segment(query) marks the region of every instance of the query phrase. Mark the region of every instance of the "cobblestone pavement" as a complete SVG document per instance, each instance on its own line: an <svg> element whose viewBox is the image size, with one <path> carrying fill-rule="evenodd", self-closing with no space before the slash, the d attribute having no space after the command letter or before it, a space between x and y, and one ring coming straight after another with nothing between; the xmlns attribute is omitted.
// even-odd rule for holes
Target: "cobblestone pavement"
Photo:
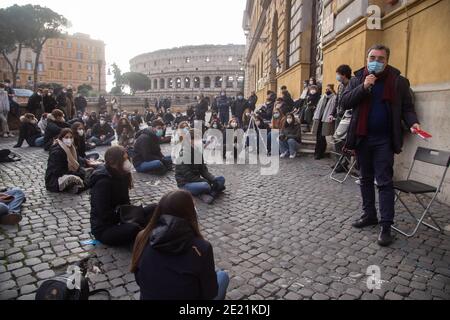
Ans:
<svg viewBox="0 0 450 320"><path fill-rule="evenodd" d="M378 228L361 231L352 229L351 224L360 214L360 201L358 187L352 180L342 185L330 181L328 177L331 160L315 161L311 158L304 157L293 161L289 160L282 161L280 175L262 177L257 166L223 166L210 168L213 173L227 177L227 193L212 206L197 203L203 234L213 244L217 267L229 271L231 278L227 299L344 299L450 299L450 235L422 228L416 238L408 239L398 236L392 248L380 248L376 243ZM68 266L88 256L103 271L91 279L95 289L109 289L114 299L139 299L139 289L132 274L128 272L131 253L130 248L113 249L102 246L82 246L82 241L91 239L89 219L89 195L85 193L79 196L52 194L45 191L44 178L47 155L42 149L24 148L16 151L23 157L23 162L0 165L0 185L23 187L28 197L23 209L24 218L19 227L0 227L0 299L33 299L35 291L41 282L65 271ZM133 203L149 203L158 201L163 194L176 188L173 174L160 178L135 173L135 188L132 192ZM368 290L366 270L373 265L381 267L382 289ZM450 207L438 204L433 209L436 218L444 227L450 224ZM14 141L1 139L0 148L11 148ZM398 221L407 216L401 210Z"/></svg>

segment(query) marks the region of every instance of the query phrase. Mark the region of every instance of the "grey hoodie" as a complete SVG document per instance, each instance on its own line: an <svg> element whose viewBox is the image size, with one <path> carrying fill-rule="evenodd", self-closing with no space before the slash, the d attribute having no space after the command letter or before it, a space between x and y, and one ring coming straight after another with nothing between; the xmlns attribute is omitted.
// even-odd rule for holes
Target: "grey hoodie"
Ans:
<svg viewBox="0 0 450 320"><path fill-rule="evenodd" d="M7 114L8 114L10 110L10 106L8 94L4 89L0 89L0 113Z"/></svg>

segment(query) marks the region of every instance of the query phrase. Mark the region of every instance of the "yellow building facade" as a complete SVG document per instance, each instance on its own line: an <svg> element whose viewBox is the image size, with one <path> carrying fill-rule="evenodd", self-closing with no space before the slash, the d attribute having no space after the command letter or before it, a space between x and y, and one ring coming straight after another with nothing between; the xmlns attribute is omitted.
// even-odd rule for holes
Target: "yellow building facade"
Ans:
<svg viewBox="0 0 450 320"><path fill-rule="evenodd" d="M391 50L390 64L400 70L410 81L414 94L416 109L423 128L433 134L433 139L427 142L411 135L406 135L404 151L396 160L396 178L405 178L409 165L418 146L450 151L450 0L305 0L299 1L302 8L302 22L298 36L291 28L297 18L291 15L293 6L298 6L297 1L289 0L266 1L262 0L248 0L243 25L247 38L247 73L246 94L257 91L261 105L265 99L265 91L279 89L283 85L287 86L294 99L298 99L301 91L302 81L312 76L318 78L324 86L328 84L337 84L335 71L339 65L348 64L355 71L365 66L368 48L378 43L387 45ZM420 166L415 173L417 180L432 184L439 180L442 170ZM440 200L450 204L450 176L445 181ZM288 62L289 54L300 44L300 60L291 66Z"/></svg>
<svg viewBox="0 0 450 320"><path fill-rule="evenodd" d="M313 24L312 13L313 1L289 0L248 0L244 17L244 28L247 37L246 60L246 87L245 92L247 96L254 90L258 96L259 101L264 101L268 90L279 92L281 85L286 85L293 96L299 96L302 90L300 82L309 78L311 66L311 41Z"/></svg>
<svg viewBox="0 0 450 320"><path fill-rule="evenodd" d="M47 41L42 52L39 64L38 75L38 79L39 83L57 83L66 87L71 86L75 89L79 86L85 84L91 85L95 91L106 92L105 51L105 45L103 41L95 40L91 39L88 35L78 33L73 35L67 35L63 38L59 39L51 39ZM35 59L35 55L30 48L24 48L19 63L19 72L17 78L17 87L29 88L33 88L33 79ZM0 60L0 80L11 79L11 70L3 56ZM9 55L10 60L13 62L17 54L15 53Z"/></svg>

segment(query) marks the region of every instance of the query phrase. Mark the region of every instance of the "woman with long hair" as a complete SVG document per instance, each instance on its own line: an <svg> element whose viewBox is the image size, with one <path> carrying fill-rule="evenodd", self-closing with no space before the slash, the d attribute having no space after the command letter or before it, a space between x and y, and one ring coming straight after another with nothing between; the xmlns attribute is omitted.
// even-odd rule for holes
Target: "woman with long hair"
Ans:
<svg viewBox="0 0 450 320"><path fill-rule="evenodd" d="M153 205L141 209L144 223L135 223L123 221L119 212L121 208L125 207L129 208L130 202L129 190L133 187L133 183L131 171L133 166L128 157L126 150L120 146L109 148L105 154L105 165L97 168L92 175L90 179L91 193L90 204L91 202L91 226L92 232L96 239L106 245L113 246L132 245L137 235L147 224L155 208Z"/></svg>
<svg viewBox="0 0 450 320"><path fill-rule="evenodd" d="M222 270L216 273L212 245L202 237L200 230L193 198L189 192L180 190L171 192L163 197L155 211L150 223L137 237L132 258L131 272L135 274L137 283L141 289L141 300L224 300L229 282L229 276Z"/></svg>
<svg viewBox="0 0 450 320"><path fill-rule="evenodd" d="M126 118L121 118L118 123L116 131L118 137L119 145L127 149L128 149L132 148L134 144L135 130L132 125L130 121Z"/></svg>
<svg viewBox="0 0 450 320"><path fill-rule="evenodd" d="M85 172L81 167L78 161L78 157L76 149L74 145L74 137L71 129L66 128L61 131L50 150L47 168L45 178L46 187L48 191L57 193L58 192L68 192L76 194L84 190L85 188L84 180L86 176Z"/></svg>
<svg viewBox="0 0 450 320"><path fill-rule="evenodd" d="M74 138L74 145L77 151L78 157L80 164L84 167L96 167L97 163L96 160L100 159L100 155L97 153L86 154L87 149L93 149L94 145L87 144L86 137L86 132L85 125L80 122L75 122L71 127Z"/></svg>

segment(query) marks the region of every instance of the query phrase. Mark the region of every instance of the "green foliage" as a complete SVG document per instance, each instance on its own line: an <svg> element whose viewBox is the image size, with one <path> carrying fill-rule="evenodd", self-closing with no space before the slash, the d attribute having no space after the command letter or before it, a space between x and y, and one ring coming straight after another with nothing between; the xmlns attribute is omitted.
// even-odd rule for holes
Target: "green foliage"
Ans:
<svg viewBox="0 0 450 320"><path fill-rule="evenodd" d="M79 86L78 85L77 92L82 94L84 96L89 96L90 93L94 90L92 86L88 84L84 84Z"/></svg>
<svg viewBox="0 0 450 320"><path fill-rule="evenodd" d="M141 73L133 72L128 72L123 75L123 77L128 85L129 85L133 94L137 91L148 91L151 87L151 80L145 75Z"/></svg>

